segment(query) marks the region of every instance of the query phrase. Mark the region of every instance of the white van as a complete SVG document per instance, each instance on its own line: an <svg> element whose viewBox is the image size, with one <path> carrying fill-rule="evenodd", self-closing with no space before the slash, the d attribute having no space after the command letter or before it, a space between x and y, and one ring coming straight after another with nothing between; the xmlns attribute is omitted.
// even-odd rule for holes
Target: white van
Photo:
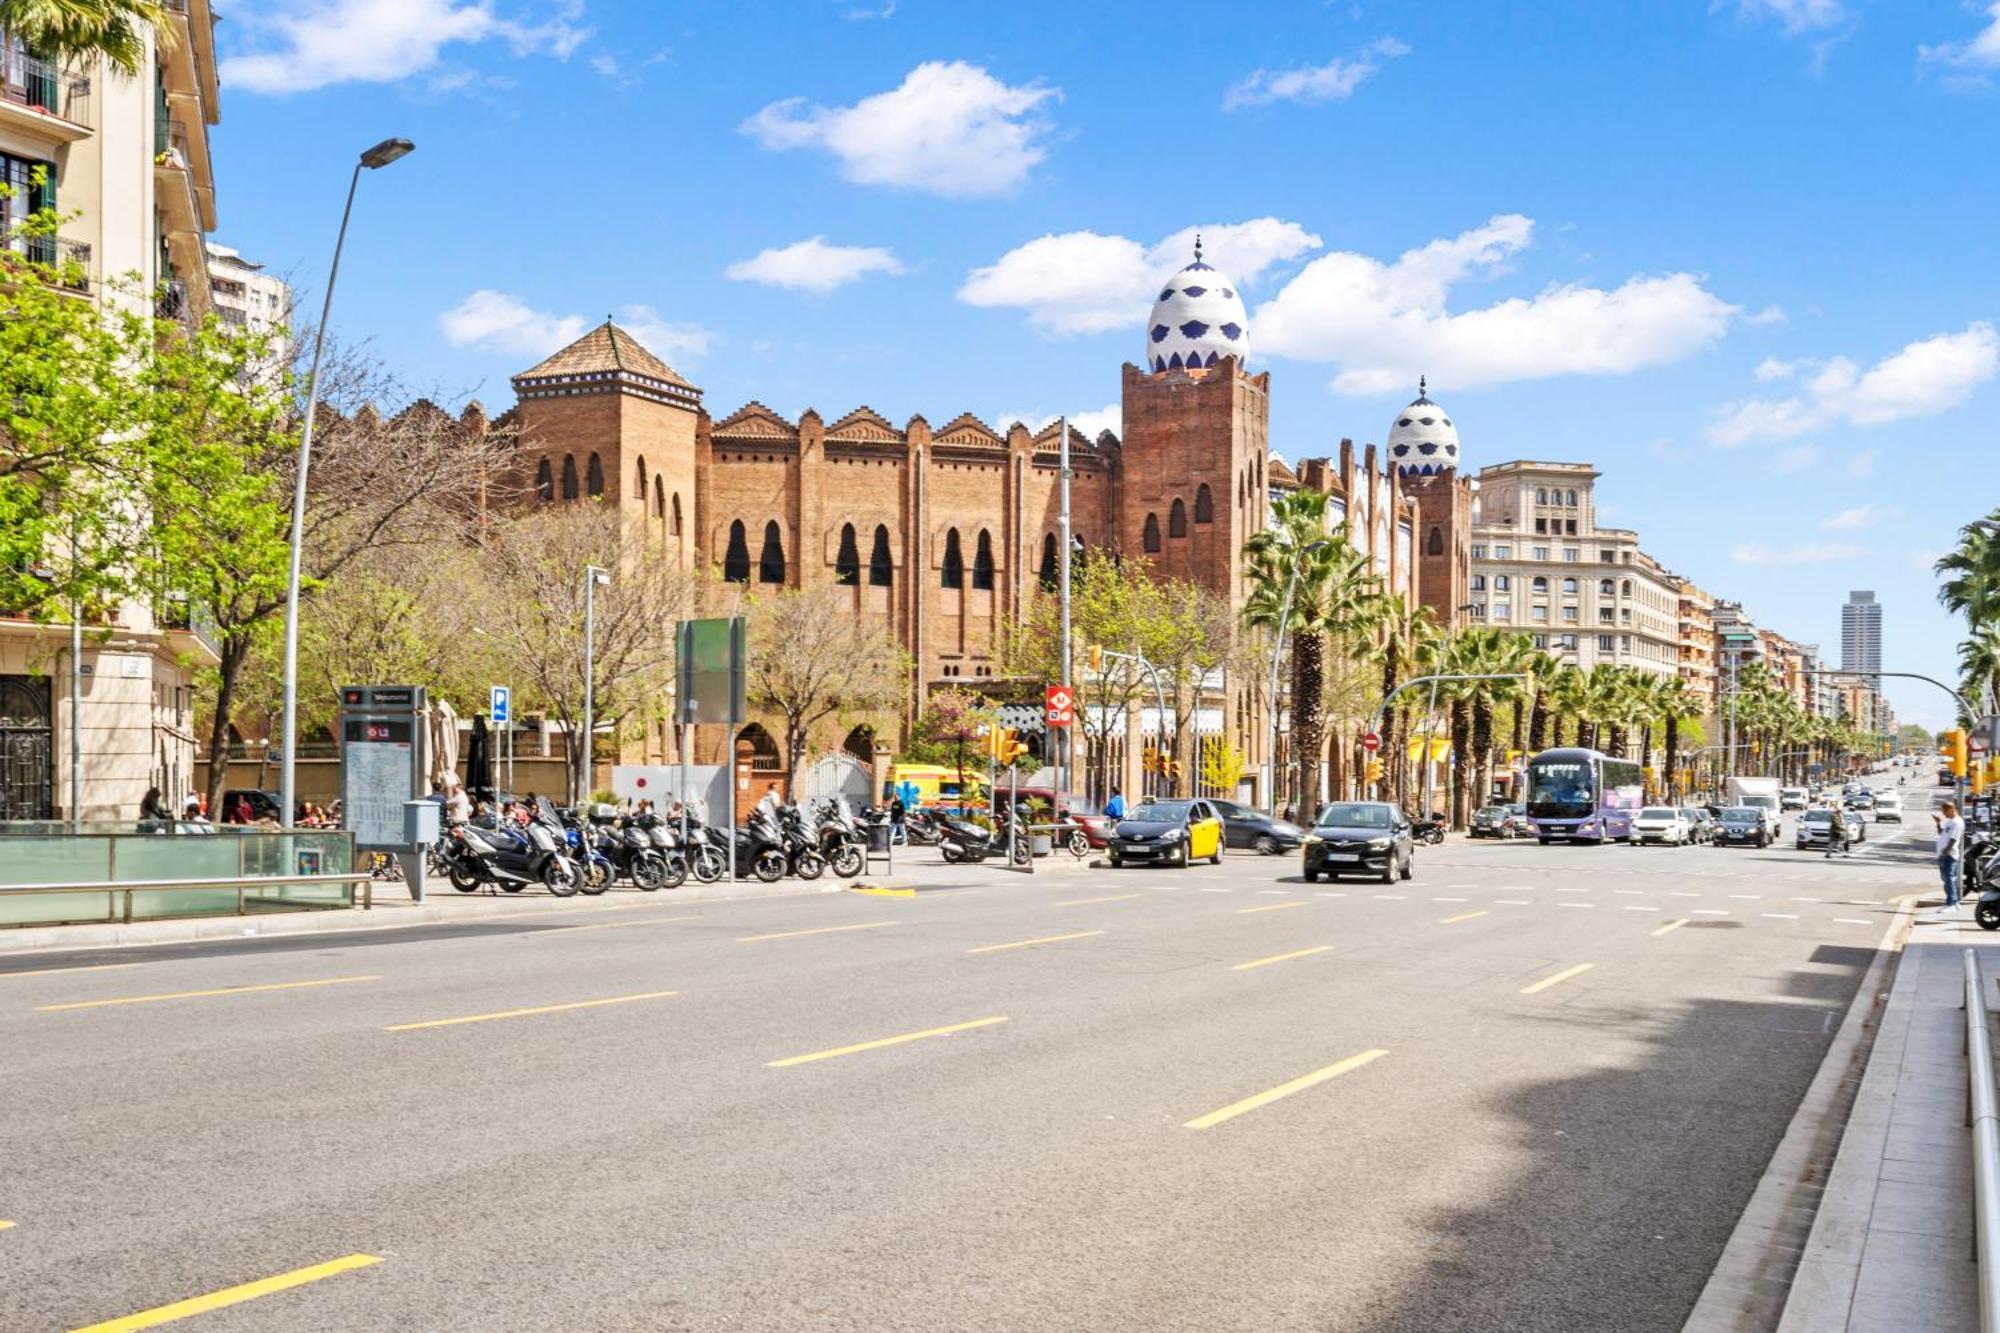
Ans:
<svg viewBox="0 0 2000 1333"><path fill-rule="evenodd" d="M1892 788L1875 794L1873 800L1873 817L1878 820L1902 822L1902 803L1900 793Z"/></svg>

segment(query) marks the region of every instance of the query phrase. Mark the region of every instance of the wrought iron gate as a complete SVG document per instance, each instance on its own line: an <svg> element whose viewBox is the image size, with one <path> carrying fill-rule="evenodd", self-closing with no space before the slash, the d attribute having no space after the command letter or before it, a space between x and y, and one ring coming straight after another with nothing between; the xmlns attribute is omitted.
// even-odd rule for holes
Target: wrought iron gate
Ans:
<svg viewBox="0 0 2000 1333"><path fill-rule="evenodd" d="M816 800L845 795L851 807L858 809L874 804L877 798L873 790L872 770L847 753L834 753L821 758L807 767L798 797L805 800Z"/></svg>
<svg viewBox="0 0 2000 1333"><path fill-rule="evenodd" d="M53 818L52 719L48 687L26 676L0 676L0 820L45 820Z"/></svg>

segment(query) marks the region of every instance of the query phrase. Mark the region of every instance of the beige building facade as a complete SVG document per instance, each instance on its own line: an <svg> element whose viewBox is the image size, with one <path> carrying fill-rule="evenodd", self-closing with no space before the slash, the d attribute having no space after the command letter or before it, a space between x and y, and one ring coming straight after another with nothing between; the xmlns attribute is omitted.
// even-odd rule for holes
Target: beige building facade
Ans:
<svg viewBox="0 0 2000 1333"><path fill-rule="evenodd" d="M103 65L63 68L0 33L0 173L11 190L0 206L0 245L27 259L68 267L75 299L133 305L156 301L162 315L198 319L211 300L203 238L216 221L209 129L218 119L213 17L207 0L176 0L169 42L150 43L139 74L127 76ZM160 787L172 801L193 783L194 673L219 659L187 605L126 602L85 626L82 653L73 656L70 626L40 623L0 606L0 821L61 818L130 819L149 785ZM20 220L46 207L65 217L57 239L22 235ZM72 802L72 744L79 755L80 802Z"/></svg>

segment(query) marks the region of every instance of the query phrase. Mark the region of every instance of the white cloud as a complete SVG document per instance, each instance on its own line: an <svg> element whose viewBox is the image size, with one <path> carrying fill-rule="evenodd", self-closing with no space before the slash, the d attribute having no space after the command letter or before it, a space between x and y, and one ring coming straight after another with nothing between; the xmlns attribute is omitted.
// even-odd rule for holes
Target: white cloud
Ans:
<svg viewBox="0 0 2000 1333"><path fill-rule="evenodd" d="M1963 332L1943 334L1909 344L1864 371L1850 358L1836 357L1824 362L1793 362L1793 373L1813 372L1801 382L1802 393L1780 399L1749 399L1726 404L1706 433L1712 444L1731 449L1755 440L1789 438L1838 423L1870 427L1956 408L2000 369L2000 333L1984 321L1971 323Z"/></svg>
<svg viewBox="0 0 2000 1333"><path fill-rule="evenodd" d="M1863 554L1862 548L1852 545L1824 543L1807 543L1780 549L1757 543L1741 543L1731 547L1730 557L1735 563L1756 566L1802 565L1832 563L1855 559Z"/></svg>
<svg viewBox="0 0 2000 1333"><path fill-rule="evenodd" d="M1044 157L1049 125L1035 114L1044 103L1061 97L1058 90L1036 84L1007 86L978 66L958 61L920 63L896 89L864 98L849 107L826 107L795 97L768 104L738 127L766 149L822 148L838 159L843 177L855 183L909 188L946 197L992 196L1010 192Z"/></svg>
<svg viewBox="0 0 2000 1333"><path fill-rule="evenodd" d="M1780 475L1791 475L1804 471L1818 461L1820 455L1816 446L1808 444L1790 447L1782 451L1770 460L1769 470Z"/></svg>
<svg viewBox="0 0 2000 1333"><path fill-rule="evenodd" d="M1874 475L1878 459L1877 451L1870 449L1862 449L1852 456L1847 465L1846 471L1848 476L1858 479L1863 479Z"/></svg>
<svg viewBox="0 0 2000 1333"><path fill-rule="evenodd" d="M1738 11L1747 18L1771 18L1779 21L1788 37L1828 29L1842 24L1848 17L1843 0L1739 0Z"/></svg>
<svg viewBox="0 0 2000 1333"><path fill-rule="evenodd" d="M862 21L885 20L892 18L898 7L897 0L883 0L885 2L873 5L844 5L839 9L840 18L849 21Z"/></svg>
<svg viewBox="0 0 2000 1333"><path fill-rule="evenodd" d="M1122 438L1122 405L1114 401L1099 409L1071 413L1069 418L1072 429L1094 442L1105 429ZM994 428L1004 433L1012 422L1021 421L1031 433L1037 433L1057 420L1056 414L1043 414L1003 411L987 419Z"/></svg>
<svg viewBox="0 0 2000 1333"><path fill-rule="evenodd" d="M1824 530L1837 531L1857 531L1873 527L1898 515L1899 511L1892 507L1874 503L1865 503L1822 519L1819 526Z"/></svg>
<svg viewBox="0 0 2000 1333"><path fill-rule="evenodd" d="M482 288L438 316L439 327L450 344L524 357L544 357L582 336L595 322L579 314L560 314L533 309L511 294ZM712 335L700 326L664 321L650 305L626 305L614 312L617 323L652 352L671 362L676 356L699 357L707 352Z"/></svg>
<svg viewBox="0 0 2000 1333"><path fill-rule="evenodd" d="M1989 21L1983 29L1967 41L1919 47L1919 62L1964 72L1978 73L2000 70L2000 0L1986 6L1984 11Z"/></svg>
<svg viewBox="0 0 2000 1333"><path fill-rule="evenodd" d="M750 259L731 264L726 271L727 278L823 295L873 272L899 276L905 268L887 248L829 245L821 235L783 247L766 249Z"/></svg>
<svg viewBox="0 0 2000 1333"><path fill-rule="evenodd" d="M271 94L305 92L345 82L387 83L436 69L444 46L503 40L520 56L543 52L565 60L590 34L578 24L582 6L575 0L542 7L536 20L501 16L492 0L288 0L275 12L238 18L248 31L250 49L222 61L221 78L232 88Z"/></svg>
<svg viewBox="0 0 2000 1333"><path fill-rule="evenodd" d="M1505 273L1511 260L1532 243L1534 222L1521 215L1500 215L1469 231L1403 253L1392 264L1352 252L1334 252L1315 259L1251 317L1252 346L1271 354L1341 365L1333 387L1346 394L1377 394L1402 389L1424 371L1443 386L1472 387L1569 374L1619 374L1683 359L1721 338L1738 309L1707 290L1698 276L1687 273L1635 276L1611 290L1566 283L1457 314L1447 308L1455 284Z"/></svg>
<svg viewBox="0 0 2000 1333"><path fill-rule="evenodd" d="M1388 60L1408 54L1412 48L1393 37L1383 37L1370 45L1354 58L1333 60L1323 65L1278 71L1259 69L1229 89L1223 98L1223 109L1231 110L1283 101L1318 103L1346 100Z"/></svg>
<svg viewBox="0 0 2000 1333"><path fill-rule="evenodd" d="M1772 304L1764 307L1753 313L1743 316L1745 323L1754 326L1763 327L1788 325L1790 321L1786 312L1779 306Z"/></svg>
<svg viewBox="0 0 2000 1333"><path fill-rule="evenodd" d="M1756 366L1754 373L1754 378L1760 382L1788 379L1796 374L1801 364L1797 361L1788 361L1767 357Z"/></svg>
<svg viewBox="0 0 2000 1333"><path fill-rule="evenodd" d="M1045 235L1011 250L990 265L971 271L958 291L959 300L978 307L1024 309L1037 329L1050 336L1103 332L1123 328L1139 330L1162 277L1188 263L1197 231L1203 240L1205 258L1241 283L1251 283L1274 265L1320 247L1322 240L1297 224L1266 216L1246 222L1186 228L1149 247L1125 237L1084 231Z"/></svg>

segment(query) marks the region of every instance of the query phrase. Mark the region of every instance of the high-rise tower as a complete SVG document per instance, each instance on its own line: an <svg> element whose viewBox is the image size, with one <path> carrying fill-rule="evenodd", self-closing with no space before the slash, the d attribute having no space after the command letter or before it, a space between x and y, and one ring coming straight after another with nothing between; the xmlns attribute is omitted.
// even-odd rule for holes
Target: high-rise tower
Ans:
<svg viewBox="0 0 2000 1333"><path fill-rule="evenodd" d="M1869 590L1850 591L1848 600L1842 608L1841 670L1867 675L1881 672L1881 607L1874 592Z"/></svg>

